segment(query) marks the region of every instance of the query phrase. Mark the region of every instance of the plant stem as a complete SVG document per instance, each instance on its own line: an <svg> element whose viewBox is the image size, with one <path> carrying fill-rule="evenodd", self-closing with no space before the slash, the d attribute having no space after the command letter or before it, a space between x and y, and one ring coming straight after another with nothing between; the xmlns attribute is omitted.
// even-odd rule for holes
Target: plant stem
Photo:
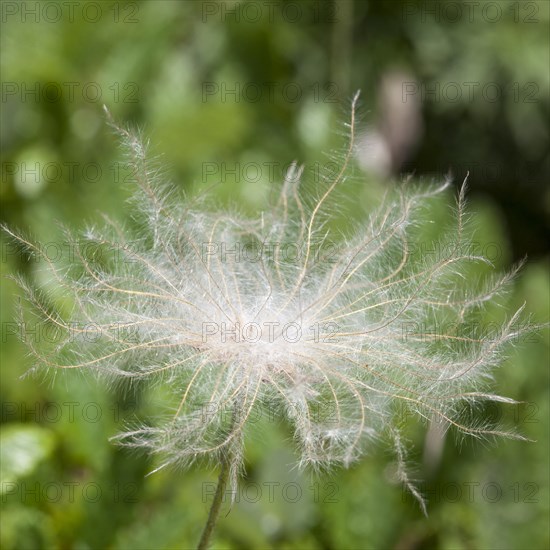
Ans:
<svg viewBox="0 0 550 550"><path fill-rule="evenodd" d="M206 550L217 521L221 507L223 497L229 476L230 467L230 463L227 457L223 457L221 463L221 468L215 495L211 506L206 524L204 528L198 545L197 550Z"/></svg>

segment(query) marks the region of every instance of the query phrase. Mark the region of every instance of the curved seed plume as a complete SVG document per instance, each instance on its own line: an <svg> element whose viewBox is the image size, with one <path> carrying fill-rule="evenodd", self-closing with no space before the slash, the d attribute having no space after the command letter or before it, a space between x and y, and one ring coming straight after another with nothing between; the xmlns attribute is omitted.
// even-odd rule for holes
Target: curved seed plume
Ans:
<svg viewBox="0 0 550 550"><path fill-rule="evenodd" d="M272 407L292 423L303 463L321 468L338 463L347 465L361 457L375 438L390 436L396 450L399 477L420 500L404 469L405 451L398 427L408 413L442 422L472 436L520 436L489 426L465 422L464 407L485 400L515 402L492 394L486 388L492 369L501 363L503 347L531 328L521 321L522 310L512 313L498 331L456 331L478 315L489 301L505 292L518 270L487 282L484 288L474 289L463 272L470 262L491 263L481 256L468 254L464 184L457 198L455 230L438 244L445 253L416 257L411 250L411 228L425 220L424 206L450 184L422 192L407 184L391 195L348 240L337 243L329 262L318 251L331 242L322 220L329 210L334 190L343 184L354 153L358 94L353 98L347 144L340 170L312 204L304 199L298 183L303 170L292 164L282 186L279 201L258 219L249 219L229 213L211 212L203 199L184 200L163 184L158 166L148 160L147 147L137 134L110 121L122 142L137 186L132 202L143 224L143 237L136 242L125 229L106 217L103 228L90 228L81 239L66 233L76 252L77 270L69 271L51 261L32 240L7 228L3 228L32 254L41 255L53 281L72 298L73 308L68 318L51 309L46 296L21 278L17 278L35 312L60 333L59 343L49 351L30 345L37 365L58 369L90 369L110 377L164 384L174 398L169 413L155 426L140 426L117 437L125 446L144 447L164 458L157 469L175 463L189 465L197 459L231 457L231 479L235 484L242 461L246 426L261 407ZM116 261L99 263L85 255L82 241L116 252ZM283 254L284 246L291 246L295 255Z"/></svg>

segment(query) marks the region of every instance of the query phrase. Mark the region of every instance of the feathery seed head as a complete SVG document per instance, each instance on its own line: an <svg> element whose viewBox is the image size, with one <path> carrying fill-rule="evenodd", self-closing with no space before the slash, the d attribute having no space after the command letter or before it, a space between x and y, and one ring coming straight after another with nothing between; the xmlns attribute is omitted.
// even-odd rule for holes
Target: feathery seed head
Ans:
<svg viewBox="0 0 550 550"><path fill-rule="evenodd" d="M246 423L258 406L273 406L293 424L303 463L318 466L351 462L361 456L370 440L388 434L394 442L400 462L399 475L409 485L403 466L404 453L394 416L405 409L473 435L499 435L503 432L461 422L460 413L462 405L485 399L514 402L483 391L491 370L501 361L501 348L518 334L520 310L494 334L458 335L456 331L436 333L421 327L460 325L471 319L505 289L515 272L493 280L475 292L462 277L463 267L473 261L490 262L465 251L469 241L464 228L465 187L459 193L456 212L457 226L450 239L442 242L444 254L415 258L410 249L410 228L423 220L418 210L448 185L422 193L407 185L384 203L348 240L334 244L323 225L333 193L342 183L354 152L356 96L353 101L347 148L339 171L314 200L304 197L299 185L302 170L294 165L288 171L277 203L257 220L225 212L209 212L201 200L183 201L159 181L158 170L147 160L146 147L137 135L114 125L127 150L137 185L133 204L144 220L145 237L136 246L125 229L109 219L102 230L89 229L84 240L118 252L118 262L99 264L85 257L73 236L81 271L72 275L44 257L56 283L72 294L74 307L68 320L47 308L40 296L21 279L30 301L44 317L66 335L53 357L33 348L36 358L48 367L92 369L117 378L165 383L176 399L170 417L159 426L134 429L119 436L123 444L148 448L166 458L161 467L174 462L188 464L202 457L210 458L231 453L233 481L241 466ZM93 326L95 340L87 342L78 326ZM31 250L40 253L37 245L8 231Z"/></svg>

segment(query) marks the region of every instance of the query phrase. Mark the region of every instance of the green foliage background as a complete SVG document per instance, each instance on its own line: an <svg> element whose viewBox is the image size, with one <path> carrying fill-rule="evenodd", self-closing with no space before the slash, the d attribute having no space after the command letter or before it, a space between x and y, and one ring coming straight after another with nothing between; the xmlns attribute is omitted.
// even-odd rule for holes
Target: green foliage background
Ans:
<svg viewBox="0 0 550 550"><path fill-rule="evenodd" d="M300 1L300 12L288 2L269 3L170 1L76 3L73 16L55 20L57 2L4 2L2 6L2 175L0 191L3 221L53 244L62 238L56 220L75 228L100 219L100 211L131 224L124 168L100 107L105 103L117 119L142 126L171 178L192 195L221 180L220 172L207 176L206 171L223 163L230 169L250 162L279 169L295 159L312 168L326 161L321 152L341 147L343 140L332 132L345 118L352 92L361 87L364 124L378 119L378 83L390 69L405 70L426 87L455 82L497 83L505 92L494 102L480 95L455 101L427 96L422 102L424 137L406 163L420 180L441 179L449 167L460 183L468 166L498 168L496 178L472 169L470 195L478 242L501 250L496 267L505 269L529 252L529 261L509 298L510 308L526 302L536 321L547 320L549 306L547 228L550 171L548 140L549 88L549 2L480 2L470 21L465 2ZM302 549L417 548L549 548L548 338L541 330L516 348L495 376L496 391L526 403L506 412L499 408L479 414L503 415L534 443L498 441L495 445L446 437L441 460L432 465L421 458L428 427L412 423L407 432L417 448L418 476L428 499L428 519L392 479L392 456L382 445L355 467L316 478L291 467L296 458L288 425L259 420L247 443L247 476L242 482L241 499L220 522L213 547ZM2 409L1 460L2 510L0 544L4 549L73 548L191 548L196 543L208 510L203 483L215 481L217 472L198 468L187 472L165 471L146 477L156 462L114 447L107 439L149 406L146 396L125 395L85 376L20 378L29 366L24 346L10 330L20 292L10 280L2 280ZM229 174L211 193L222 203L236 202L252 213L264 207L275 184L265 171L257 181ZM357 171L355 180L341 192L345 211L334 214L340 229L367 212L392 182ZM14 252L2 237L2 272L23 272L36 284L46 284L40 264ZM432 222L423 231L426 242L449 220L450 194L434 202ZM207 85L243 90L249 82L261 86L262 98L204 93ZM534 102L513 96L514 85L535 85ZM285 100L281 89L291 83L302 92L296 101ZM52 304L62 307L64 296L51 287ZM501 6L501 18L491 22L494 12L486 4ZM453 14L457 4L465 12L456 22ZM61 97L48 97L45 91L61 89ZM39 175L22 171L39 164ZM40 6L38 16L20 14ZM303 494L293 502L297 485Z"/></svg>

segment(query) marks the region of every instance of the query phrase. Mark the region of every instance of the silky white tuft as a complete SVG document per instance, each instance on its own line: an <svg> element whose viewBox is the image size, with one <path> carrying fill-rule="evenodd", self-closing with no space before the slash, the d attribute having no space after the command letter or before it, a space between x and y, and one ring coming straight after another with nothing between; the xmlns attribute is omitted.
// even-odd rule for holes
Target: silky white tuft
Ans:
<svg viewBox="0 0 550 550"><path fill-rule="evenodd" d="M503 346L528 327L520 323L521 310L491 334L421 331L412 327L457 326L474 317L509 284L517 270L489 281L475 292L462 269L473 261L491 264L485 257L471 255L465 228L465 185L457 198L455 231L438 247L446 253L419 257L410 251L411 228L426 221L425 204L448 185L422 192L407 184L393 194L347 239L335 243L325 224L335 189L342 186L355 149L357 95L352 105L347 148L340 169L315 199L304 199L299 183L302 170L294 164L285 177L277 203L257 220L229 212L211 212L203 199L183 201L162 181L157 168L148 161L146 147L137 134L115 125L127 152L137 186L132 205L143 225L143 236L136 242L129 231L108 219L101 229L90 228L82 237L66 237L75 245L77 269L66 270L43 256L54 282L72 297L74 308L64 316L46 306L42 296L20 277L19 281L36 311L65 335L51 355L33 346L32 351L42 365L59 369L90 369L113 377L161 384L178 398L169 418L155 426L142 426L119 435L119 441L129 446L144 447L164 457L160 467L173 463L188 465L197 459L230 457L233 484L242 465L246 424L258 407L273 407L293 425L302 463L319 467L340 463L347 466L364 454L373 438L388 437L395 443L399 478L420 498L404 471L405 454L399 431L399 420L411 412L475 436L514 435L463 420L464 405L490 400L514 403L485 391L492 369L501 362ZM81 251L83 241L118 253L113 261L96 262ZM40 248L29 239L5 229L32 252L41 254ZM93 326L94 340L86 338Z"/></svg>

